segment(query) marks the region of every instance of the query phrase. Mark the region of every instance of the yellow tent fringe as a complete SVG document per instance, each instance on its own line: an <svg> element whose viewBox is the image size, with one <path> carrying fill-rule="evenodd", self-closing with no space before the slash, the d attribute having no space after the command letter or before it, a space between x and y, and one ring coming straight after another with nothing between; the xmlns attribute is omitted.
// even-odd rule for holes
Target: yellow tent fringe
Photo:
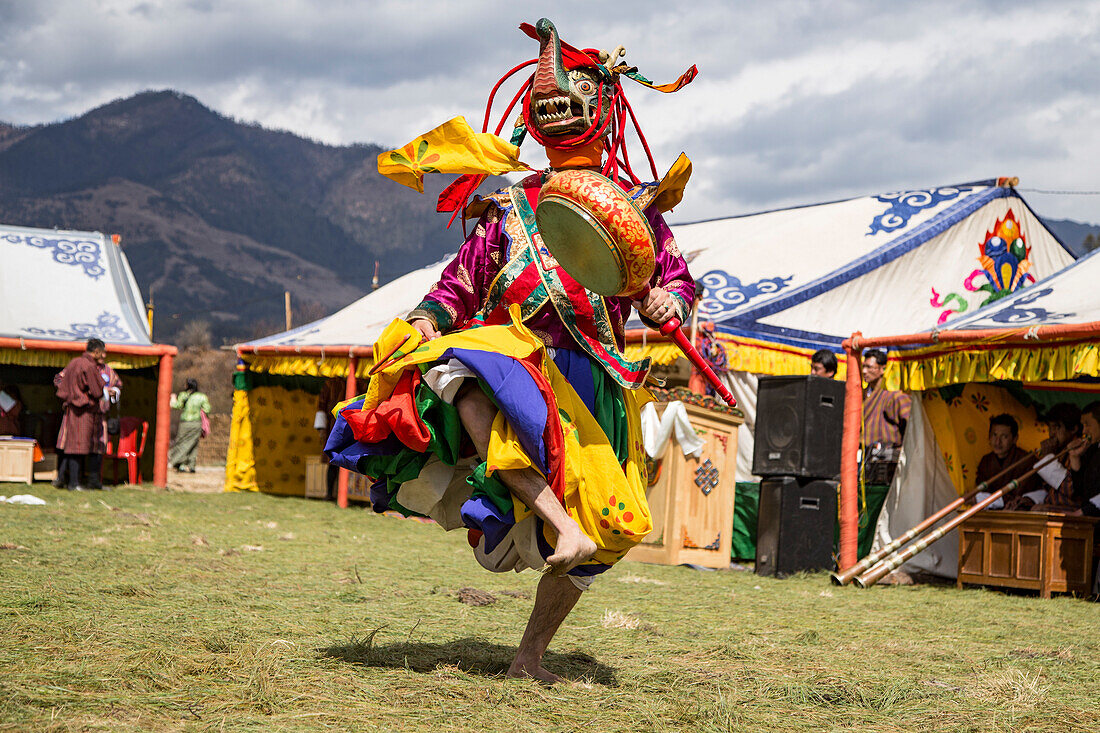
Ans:
<svg viewBox="0 0 1100 733"><path fill-rule="evenodd" d="M920 391L955 384L1004 380L1031 382L1070 380L1080 376L1100 376L1100 343L1092 342L1062 345L1046 342L1033 345L1019 345L990 349L952 348L951 346L939 345L900 353L900 358L892 358L885 376L888 389L912 391Z"/></svg>
<svg viewBox="0 0 1100 733"><path fill-rule="evenodd" d="M348 357L327 357L323 359L313 356L265 355L245 355L243 357L250 371L286 376L346 377L348 369ZM360 358L357 365L356 378L367 378L374 360Z"/></svg>
<svg viewBox="0 0 1100 733"><path fill-rule="evenodd" d="M799 375L808 373L813 350L770 343L766 341L732 336L719 333L717 338L727 352L729 370L771 375ZM684 356L679 348L668 342L660 341L644 346L634 343L627 346L625 352L627 358L634 360L647 356L651 358L654 364L667 365ZM840 355L838 359L838 372L835 378L843 380L846 373L846 360Z"/></svg>
<svg viewBox="0 0 1100 733"><path fill-rule="evenodd" d="M0 348L0 363L34 367L55 367L59 369L64 368L79 352L56 351L37 349ZM112 368L121 370L138 369L157 365L159 357L154 355L146 356L111 354L109 345L107 362Z"/></svg>

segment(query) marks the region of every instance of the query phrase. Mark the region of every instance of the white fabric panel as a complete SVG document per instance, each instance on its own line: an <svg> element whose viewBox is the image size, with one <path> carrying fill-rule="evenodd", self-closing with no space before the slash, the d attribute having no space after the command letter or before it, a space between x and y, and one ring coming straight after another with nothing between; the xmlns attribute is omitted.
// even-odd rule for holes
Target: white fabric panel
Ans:
<svg viewBox="0 0 1100 733"><path fill-rule="evenodd" d="M958 497L937 445L933 429L924 412L918 393L912 401L912 411L904 439L902 455L892 485L883 505L875 530L872 551L876 551L904 533ZM903 565L901 569L908 572L921 571L947 578L957 578L958 552L958 530L954 530Z"/></svg>
<svg viewBox="0 0 1100 733"><path fill-rule="evenodd" d="M735 480L739 482L759 482L761 478L752 474L752 466L757 400L758 376L749 372L731 371L721 378L733 394L744 417L744 423L738 428L737 459Z"/></svg>
<svg viewBox="0 0 1100 733"><path fill-rule="evenodd" d="M0 309L0 335L9 337L69 341L83 341L96 336L109 344L150 345L141 296L124 254L107 236L97 232L34 229L0 225L0 295L3 305Z"/></svg>
<svg viewBox="0 0 1100 733"><path fill-rule="evenodd" d="M669 403L666 407L663 415L658 418L655 403L647 403L641 410L641 422L644 449L651 459L660 459L667 448L670 436L674 434L683 454L699 459L705 442L695 433L688 414L682 401L677 400Z"/></svg>

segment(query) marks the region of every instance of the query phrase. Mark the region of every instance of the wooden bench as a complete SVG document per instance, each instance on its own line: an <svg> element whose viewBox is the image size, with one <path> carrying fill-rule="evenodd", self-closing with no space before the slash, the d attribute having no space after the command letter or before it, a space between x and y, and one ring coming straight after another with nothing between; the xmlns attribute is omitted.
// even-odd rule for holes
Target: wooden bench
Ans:
<svg viewBox="0 0 1100 733"><path fill-rule="evenodd" d="M961 525L959 535L960 547L957 585L961 588L964 583L992 586L1038 590L1041 597L1049 598L1053 592L1090 593L1094 561L1093 557L1094 529L1098 519L1050 512L988 511L978 513Z"/></svg>

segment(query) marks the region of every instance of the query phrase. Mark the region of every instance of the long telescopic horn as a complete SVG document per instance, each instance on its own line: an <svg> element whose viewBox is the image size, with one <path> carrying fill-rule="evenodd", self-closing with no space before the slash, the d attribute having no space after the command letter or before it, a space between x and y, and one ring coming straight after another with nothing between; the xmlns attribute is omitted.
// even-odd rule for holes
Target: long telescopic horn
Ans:
<svg viewBox="0 0 1100 733"><path fill-rule="evenodd" d="M870 569L877 563L915 538L963 504L973 499L977 494L987 490L1011 472L1037 457L1037 451L1028 454L993 477L977 486L974 490L950 503L876 552L869 555L847 569L830 575L832 582L837 585L846 585L859 575Z"/></svg>
<svg viewBox="0 0 1100 733"><path fill-rule="evenodd" d="M1034 468L994 492L988 497L944 524L916 542L905 550L885 558L876 566L855 578L854 583L861 588L869 587L940 539L953 529L1009 492L1017 489L1022 481L1036 474L1038 470L1068 453L1070 447L1068 446L1056 455L1040 463Z"/></svg>

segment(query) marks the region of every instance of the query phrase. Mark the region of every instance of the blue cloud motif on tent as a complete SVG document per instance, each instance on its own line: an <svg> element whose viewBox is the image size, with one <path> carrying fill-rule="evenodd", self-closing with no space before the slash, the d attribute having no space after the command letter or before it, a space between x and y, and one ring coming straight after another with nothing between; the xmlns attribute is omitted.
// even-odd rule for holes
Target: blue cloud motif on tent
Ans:
<svg viewBox="0 0 1100 733"><path fill-rule="evenodd" d="M990 319L997 323L1016 325L1035 322L1039 323L1065 319L1074 316L1074 313L1055 313L1031 304L1053 292L1053 288L1047 287L1030 293L991 315Z"/></svg>
<svg viewBox="0 0 1100 733"><path fill-rule="evenodd" d="M101 260L101 250L99 241L91 239L52 238L35 235L23 235L12 233L2 234L1 240L14 244L23 244L51 252L53 260L61 264L74 266L82 268L87 276L98 280L107 271Z"/></svg>
<svg viewBox="0 0 1100 733"><path fill-rule="evenodd" d="M873 197L879 202L890 204L886 210L872 220L867 236L873 235L879 232L892 232L905 227L913 215L923 210L936 206L945 201L955 199L963 193L970 191L972 187L942 187L937 189L904 191L885 194Z"/></svg>
<svg viewBox="0 0 1100 733"><path fill-rule="evenodd" d="M37 336L50 336L72 340L83 340L95 337L108 342L133 341L131 334L120 324L121 316L104 311L97 318L96 323L70 323L70 330L60 329L45 329L34 327L28 327L21 329L26 333Z"/></svg>
<svg viewBox="0 0 1100 733"><path fill-rule="evenodd" d="M699 311L700 316L710 320L719 320L755 298L764 295L770 295L788 287L794 276L763 278L750 284L742 284L740 279L722 270L715 269L706 273L696 280L705 287L703 298L700 302Z"/></svg>

